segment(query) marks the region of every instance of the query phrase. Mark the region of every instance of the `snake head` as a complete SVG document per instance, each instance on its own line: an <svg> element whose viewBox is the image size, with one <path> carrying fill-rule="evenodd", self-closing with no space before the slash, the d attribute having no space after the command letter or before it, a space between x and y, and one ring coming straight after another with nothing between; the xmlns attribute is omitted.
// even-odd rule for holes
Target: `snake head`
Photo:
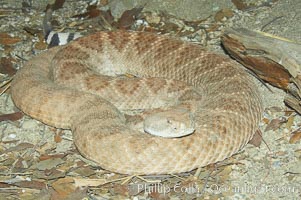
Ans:
<svg viewBox="0 0 301 200"><path fill-rule="evenodd" d="M174 109L152 114L146 117L144 121L144 130L145 132L153 135L158 136L169 138L181 137L189 135L193 133L195 129L194 127L194 123L192 115L188 110L182 109Z"/></svg>

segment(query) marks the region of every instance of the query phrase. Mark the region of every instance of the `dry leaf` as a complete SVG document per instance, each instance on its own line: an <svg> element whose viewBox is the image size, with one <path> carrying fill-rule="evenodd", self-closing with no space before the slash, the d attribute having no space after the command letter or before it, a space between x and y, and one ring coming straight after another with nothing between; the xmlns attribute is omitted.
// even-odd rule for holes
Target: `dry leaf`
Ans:
<svg viewBox="0 0 301 200"><path fill-rule="evenodd" d="M87 7L87 12L80 14L72 16L75 18L86 18L84 17L93 18L97 17L103 12L99 10L96 5L91 5Z"/></svg>
<svg viewBox="0 0 301 200"><path fill-rule="evenodd" d="M295 115L290 115L287 121L286 126L287 129L291 129L292 125L293 127L294 118L295 120Z"/></svg>
<svg viewBox="0 0 301 200"><path fill-rule="evenodd" d="M39 33L38 35L37 33L37 35L39 39L39 40L36 44L35 42L34 48L38 50L43 50L47 49L48 44L44 41L44 35Z"/></svg>
<svg viewBox="0 0 301 200"><path fill-rule="evenodd" d="M87 18L94 18L99 16L101 12L98 8L97 10L97 6L92 5L88 7L87 10L89 10L85 13L86 15L87 16L89 17Z"/></svg>
<svg viewBox="0 0 301 200"><path fill-rule="evenodd" d="M46 7L46 11L47 10L51 8L53 10L58 10L59 8L63 8L62 7L65 2L65 0L54 0L56 1L52 4L48 4Z"/></svg>
<svg viewBox="0 0 301 200"><path fill-rule="evenodd" d="M22 169L27 169L29 166L28 162L23 158L19 158L15 161L14 166L14 171L19 171L17 172L24 170Z"/></svg>
<svg viewBox="0 0 301 200"><path fill-rule="evenodd" d="M65 0L56 0L54 4L52 5L52 9L55 10L56 10L63 7L63 5L65 2Z"/></svg>
<svg viewBox="0 0 301 200"><path fill-rule="evenodd" d="M221 25L217 23L214 23L210 25L209 26L207 29L207 32L213 32L218 30L218 29Z"/></svg>
<svg viewBox="0 0 301 200"><path fill-rule="evenodd" d="M263 118L262 121L263 122L266 124L267 124L271 121L267 118Z"/></svg>
<svg viewBox="0 0 301 200"><path fill-rule="evenodd" d="M62 138L60 134L55 134L54 136L54 140L56 143L60 143L62 140Z"/></svg>
<svg viewBox="0 0 301 200"><path fill-rule="evenodd" d="M282 112L283 112L283 109L281 107L275 106L271 106L273 107L268 107L270 108L266 109L273 113Z"/></svg>
<svg viewBox="0 0 301 200"><path fill-rule="evenodd" d="M78 188L73 192L69 193L67 196L63 194L63 195L54 191L51 192L51 198L49 199L56 200L78 200L76 199L82 200L91 199L89 198L88 197L87 192L88 188Z"/></svg>
<svg viewBox="0 0 301 200"><path fill-rule="evenodd" d="M17 113L13 113L0 115L0 122L3 121L16 121L22 118L23 117L23 113L21 112L15 112Z"/></svg>
<svg viewBox="0 0 301 200"><path fill-rule="evenodd" d="M255 132L255 133L253 137L248 143L254 145L255 147L259 147L261 145L262 139L262 135L259 129Z"/></svg>
<svg viewBox="0 0 301 200"><path fill-rule="evenodd" d="M94 175L96 173L94 169L93 169L89 166L83 166L81 167L74 170L73 169L73 173L75 173L79 175L84 177L88 177Z"/></svg>
<svg viewBox="0 0 301 200"><path fill-rule="evenodd" d="M231 18L234 14L232 10L230 9L224 8L226 9L223 9L217 12L214 18L216 22L222 21L224 18Z"/></svg>
<svg viewBox="0 0 301 200"><path fill-rule="evenodd" d="M66 172L65 171L61 171L54 169L49 169L51 170L46 170L42 171L38 170L35 170L33 174L36 178L48 180L52 180L65 177L66 176Z"/></svg>
<svg viewBox="0 0 301 200"><path fill-rule="evenodd" d="M21 38L15 37L13 37L6 33L0 33L0 44L5 45L11 45L17 43L21 41Z"/></svg>
<svg viewBox="0 0 301 200"><path fill-rule="evenodd" d="M62 140L62 135L64 135L64 133L62 129L55 129L54 127L53 131L55 132L54 136L54 140L56 143L60 143Z"/></svg>
<svg viewBox="0 0 301 200"><path fill-rule="evenodd" d="M14 68L12 63L13 59L11 57L9 58L2 57L0 60L0 73L9 75L10 77L14 75L15 74L17 70Z"/></svg>
<svg viewBox="0 0 301 200"><path fill-rule="evenodd" d="M128 196L129 192L129 188L126 184L124 185L118 184L114 184L113 191L115 194L118 194L122 196Z"/></svg>
<svg viewBox="0 0 301 200"><path fill-rule="evenodd" d="M114 18L111 12L111 10L106 10L108 11L101 11L100 15L101 13L101 16L105 19L103 20L107 20L105 21L111 25L113 24L114 20Z"/></svg>
<svg viewBox="0 0 301 200"><path fill-rule="evenodd" d="M35 36L40 33L41 33L41 30L40 30L36 28L28 27L27 26L22 29L27 32L30 36Z"/></svg>
<svg viewBox="0 0 301 200"><path fill-rule="evenodd" d="M138 8L134 8L130 10L125 11L122 15L118 21L117 26L117 27L122 29L126 29L130 28L131 24L132 26L139 14L140 14L144 7L136 7Z"/></svg>
<svg viewBox="0 0 301 200"><path fill-rule="evenodd" d="M25 143L21 143L16 146L10 148L4 151L4 153L12 152L15 151L19 151L30 148L33 148L34 146L33 144L24 142Z"/></svg>
<svg viewBox="0 0 301 200"><path fill-rule="evenodd" d="M41 190L45 188L46 188L46 183L44 182L32 180L33 181L22 181L14 183L13 185L23 188L28 188Z"/></svg>
<svg viewBox="0 0 301 200"><path fill-rule="evenodd" d="M205 19L198 19L200 20L188 21L184 20L185 25L193 27L195 29L199 29L201 24L207 20Z"/></svg>
<svg viewBox="0 0 301 200"><path fill-rule="evenodd" d="M249 7L241 0L231 0L234 5L235 5L238 10L245 10Z"/></svg>
<svg viewBox="0 0 301 200"><path fill-rule="evenodd" d="M53 158L55 159L50 159L42 161L36 164L37 169L42 170L44 170L48 169L49 170L56 167L56 166L61 164L64 163L64 162L65 161L60 158Z"/></svg>
<svg viewBox="0 0 301 200"><path fill-rule="evenodd" d="M12 186L10 185L8 185L10 184L0 182L0 188L8 188Z"/></svg>
<svg viewBox="0 0 301 200"><path fill-rule="evenodd" d="M160 200L169 200L170 198L170 197L163 193L159 193L158 191L151 191L149 195L149 196L151 199Z"/></svg>
<svg viewBox="0 0 301 200"><path fill-rule="evenodd" d="M52 155L44 154L40 156L39 160L41 161L55 158L63 158L68 154L54 154Z"/></svg>
<svg viewBox="0 0 301 200"><path fill-rule="evenodd" d="M55 190L56 194L55 195L57 199L65 199L69 196L76 191L76 187L75 187L73 178L67 177L66 178L62 178L57 180L58 181L53 182L51 186Z"/></svg>
<svg viewBox="0 0 301 200"><path fill-rule="evenodd" d="M271 121L267 126L264 131L265 132L270 131L268 130L272 130L274 131L278 129L281 125L287 121L285 118L278 118L271 120Z"/></svg>
<svg viewBox="0 0 301 200"><path fill-rule="evenodd" d="M290 138L289 142L290 144L294 144L298 142L299 140L300 142L301 136L301 132L299 131L297 132L292 134L292 136Z"/></svg>

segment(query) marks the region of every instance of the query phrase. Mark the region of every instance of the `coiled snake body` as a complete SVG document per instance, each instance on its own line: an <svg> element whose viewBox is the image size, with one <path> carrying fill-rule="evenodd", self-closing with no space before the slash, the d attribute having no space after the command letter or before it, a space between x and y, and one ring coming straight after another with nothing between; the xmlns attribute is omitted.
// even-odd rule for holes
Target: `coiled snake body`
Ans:
<svg viewBox="0 0 301 200"><path fill-rule="evenodd" d="M230 59L207 51L196 45L167 37L149 33L117 31L115 32L101 32L81 38L63 47L53 48L33 58L18 72L13 81L11 93L15 105L32 117L54 127L72 130L75 144L82 155L96 162L105 169L126 174L156 174L185 172L200 167L223 160L240 150L252 137L257 128L261 118L262 108L261 99L248 74L236 63ZM174 93L181 92L182 86L177 86L177 81L184 82L193 87L201 96L201 103L194 112L195 131L190 135L178 138L164 138L143 133L131 129L127 124L124 116L119 109L143 109L149 106L155 108L166 104L171 100L161 101L157 97L166 92ZM113 79L109 76L117 76L124 74L130 74L139 78L133 78L125 82L123 78ZM176 90L171 91L174 83ZM103 99L102 94L107 98Z"/></svg>

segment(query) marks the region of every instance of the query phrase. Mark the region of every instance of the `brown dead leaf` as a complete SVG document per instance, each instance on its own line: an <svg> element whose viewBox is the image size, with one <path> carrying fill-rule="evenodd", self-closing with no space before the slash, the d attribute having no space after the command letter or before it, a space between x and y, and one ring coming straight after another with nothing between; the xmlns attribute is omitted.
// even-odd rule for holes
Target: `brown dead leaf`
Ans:
<svg viewBox="0 0 301 200"><path fill-rule="evenodd" d="M238 10L246 10L248 8L247 4L246 4L241 0L231 0L234 5L235 5Z"/></svg>
<svg viewBox="0 0 301 200"><path fill-rule="evenodd" d="M274 131L278 129L278 127L279 129L281 125L287 121L285 118L277 118L270 121L270 122L265 129L264 132L266 132L270 130L273 130Z"/></svg>
<svg viewBox="0 0 301 200"><path fill-rule="evenodd" d="M33 144L24 142L25 143L21 143L16 146L10 148L4 151L4 153L12 152L17 151L21 151L25 149L32 148L35 146Z"/></svg>
<svg viewBox="0 0 301 200"><path fill-rule="evenodd" d="M62 178L57 180L58 181L53 182L51 186L53 186L52 187L60 197L62 197L66 198L66 197L71 195L76 189L73 178L67 177L66 178Z"/></svg>
<svg viewBox="0 0 301 200"><path fill-rule="evenodd" d="M87 192L88 188L77 188L77 189L70 193L68 193L68 195L63 194L59 193L54 190L51 191L51 199L54 200L78 200L76 199L82 200L89 199L87 195Z"/></svg>
<svg viewBox="0 0 301 200"><path fill-rule="evenodd" d="M29 189L24 190L25 192L26 193L21 193L26 197L19 197L20 199L29 200L49 200L51 199L51 195L50 194L52 190L51 188L46 187L44 188L43 189L38 191L38 193L33 190L29 191L27 190ZM26 194L27 192L27 196L24 195L26 195ZM29 193L30 192L32 193Z"/></svg>
<svg viewBox="0 0 301 200"><path fill-rule="evenodd" d="M86 18L84 17L93 18L98 17L102 12L102 11L98 9L96 5L91 5L87 7L87 12L80 14L72 16L72 17L77 18Z"/></svg>
<svg viewBox="0 0 301 200"><path fill-rule="evenodd" d="M129 184L128 187L128 192L129 196L133 196L137 195L141 192L145 190L150 184L150 183L141 184L137 183L135 184Z"/></svg>
<svg viewBox="0 0 301 200"><path fill-rule="evenodd" d="M59 165L63 163L65 163L63 162L65 161L60 158L54 158L50 159L41 161L40 162L36 164L37 169L42 170L47 170L45 169L51 170L49 169L55 168Z"/></svg>
<svg viewBox="0 0 301 200"><path fill-rule="evenodd" d="M271 121L269 119L264 117L262 120L262 123L263 121L266 125L267 124Z"/></svg>
<svg viewBox="0 0 301 200"><path fill-rule="evenodd" d="M43 50L47 49L47 43L43 41L39 41L41 42L36 43L34 46L35 49L39 50Z"/></svg>
<svg viewBox="0 0 301 200"><path fill-rule="evenodd" d="M195 29L199 29L200 25L204 22L205 22L207 18L203 19L202 19L190 21L185 20L183 21L185 24L185 25L193 27Z"/></svg>
<svg viewBox="0 0 301 200"><path fill-rule="evenodd" d="M276 106L272 106L267 109L267 110L273 113L283 112L283 109L280 107Z"/></svg>
<svg viewBox="0 0 301 200"><path fill-rule="evenodd" d="M164 33L175 32L179 32L181 28L182 27L180 27L176 24L172 22L168 21L167 22L166 21L162 27L161 26L161 30L162 32L162 28Z"/></svg>
<svg viewBox="0 0 301 200"><path fill-rule="evenodd" d="M209 26L207 29L207 32L213 32L218 30L218 29L221 25L217 23L214 23L210 25Z"/></svg>
<svg viewBox="0 0 301 200"><path fill-rule="evenodd" d="M35 36L42 33L43 32L39 29L28 26L26 26L22 29L30 36Z"/></svg>
<svg viewBox="0 0 301 200"><path fill-rule="evenodd" d="M0 60L0 73L9 75L10 77L14 75L15 74L17 70L14 68L12 63L13 59L11 57L9 58L2 57Z"/></svg>
<svg viewBox="0 0 301 200"><path fill-rule="evenodd" d="M83 161L81 160L77 161L76 161L75 165L78 167L83 167L87 164Z"/></svg>
<svg viewBox="0 0 301 200"><path fill-rule="evenodd" d="M33 176L40 179L51 180L52 180L65 177L66 176L66 172L64 171L60 171L55 169L51 169L49 170L43 170L45 171L36 170L33 172Z"/></svg>
<svg viewBox="0 0 301 200"><path fill-rule="evenodd" d="M288 118L286 125L286 127L287 129L291 129L294 123L295 115L290 115Z"/></svg>
<svg viewBox="0 0 301 200"><path fill-rule="evenodd" d="M100 22L99 22L102 26L111 28L114 21L114 18L112 14L111 15L111 10L107 10L107 11L100 10L95 6L90 6L87 8L87 12L85 12L85 13L72 16L74 18L93 18L98 17L100 18Z"/></svg>
<svg viewBox="0 0 301 200"><path fill-rule="evenodd" d="M26 158L21 157L23 158L17 158L15 162L14 163L14 167L13 171L16 172L22 172L23 170L28 168L30 164L24 159Z"/></svg>
<svg viewBox="0 0 301 200"><path fill-rule="evenodd" d="M160 193L157 191L152 191L149 193L149 197L152 199L161 200L167 200L171 198L169 197L165 194L164 193Z"/></svg>
<svg viewBox="0 0 301 200"><path fill-rule="evenodd" d="M259 147L261 145L262 139L262 135L260 130L258 129L255 133L253 137L248 143L254 145L255 147Z"/></svg>
<svg viewBox="0 0 301 200"><path fill-rule="evenodd" d="M57 10L63 7L63 5L65 2L65 0L54 0L56 1L52 4L48 4L46 7L46 11L47 10L51 8L53 10Z"/></svg>
<svg viewBox="0 0 301 200"><path fill-rule="evenodd" d="M17 113L13 113L0 115L0 122L3 121L16 121L22 118L24 114L21 112L15 112Z"/></svg>
<svg viewBox="0 0 301 200"><path fill-rule="evenodd" d="M65 0L55 0L55 2L52 6L52 9L55 10L56 10L63 7L63 5L65 2Z"/></svg>
<svg viewBox="0 0 301 200"><path fill-rule="evenodd" d="M222 19L227 18L231 18L234 14L232 10L227 8L223 9L222 9L216 13L214 18L216 22L222 21Z"/></svg>
<svg viewBox="0 0 301 200"><path fill-rule="evenodd" d="M44 38L44 34L41 32L37 33L36 35L39 39L37 43L34 44L34 48L39 50L43 50L47 49L48 45L45 41Z"/></svg>
<svg viewBox="0 0 301 200"><path fill-rule="evenodd" d="M90 6L86 9L89 10L85 13L88 18L94 18L99 16L101 12L98 8L97 10L97 6L93 5Z"/></svg>
<svg viewBox="0 0 301 200"><path fill-rule="evenodd" d="M8 171L9 171L11 166L8 166L0 165L0 170L1 172ZM1 185L0 187L1 189Z"/></svg>
<svg viewBox="0 0 301 200"><path fill-rule="evenodd" d="M33 181L22 181L14 183L13 185L16 186L23 188L29 188L41 190L45 188L46 188L46 183L44 182L32 180Z"/></svg>
<svg viewBox="0 0 301 200"><path fill-rule="evenodd" d="M4 183L0 182L0 188L7 188L11 187L11 185L7 183Z"/></svg>
<svg viewBox="0 0 301 200"><path fill-rule="evenodd" d="M114 183L114 187L113 192L116 194L118 194L122 196L128 196L129 192L129 189L127 185L115 184Z"/></svg>
<svg viewBox="0 0 301 200"><path fill-rule="evenodd" d="M277 156L284 156L288 154L288 152L286 151L277 151L277 153L276 151L274 155Z"/></svg>
<svg viewBox="0 0 301 200"><path fill-rule="evenodd" d="M60 143L62 141L62 137L61 137L63 134L62 130L58 129L57 129L55 134L54 135L54 140L56 143Z"/></svg>
<svg viewBox="0 0 301 200"><path fill-rule="evenodd" d="M299 131L297 132L292 134L292 136L290 138L289 142L290 144L294 144L298 142L299 140L300 142L301 136L301 131Z"/></svg>
<svg viewBox="0 0 301 200"><path fill-rule="evenodd" d="M63 158L68 154L56 154L50 155L48 154L44 154L40 156L39 160L41 161L49 159L58 158Z"/></svg>
<svg viewBox="0 0 301 200"><path fill-rule="evenodd" d="M21 38L17 37L13 37L11 36L7 33L0 33L0 44L5 45L12 45L17 43L21 41Z"/></svg>
<svg viewBox="0 0 301 200"><path fill-rule="evenodd" d="M7 158L5 160L1 161L1 165L3 166L7 166L11 167L13 165L17 158L15 154L7 154L6 156ZM2 153L1 154L2 156Z"/></svg>
<svg viewBox="0 0 301 200"><path fill-rule="evenodd" d="M104 20L111 25L113 24L114 20L114 18L111 12L111 10L106 10L108 11L101 11L100 15L101 15Z"/></svg>
<svg viewBox="0 0 301 200"><path fill-rule="evenodd" d="M117 23L117 28L123 29L127 29L134 24L135 21L138 16L144 8L144 6L139 7L135 8L134 8L130 10L126 10L121 16Z"/></svg>
<svg viewBox="0 0 301 200"><path fill-rule="evenodd" d="M284 112L285 116L289 116L293 114L294 113L296 112L293 110L286 109L285 111L284 109Z"/></svg>
<svg viewBox="0 0 301 200"><path fill-rule="evenodd" d="M83 166L81 167L74 170L73 169L73 173L75 173L79 175L84 177L88 177L93 175L97 172L89 166Z"/></svg>

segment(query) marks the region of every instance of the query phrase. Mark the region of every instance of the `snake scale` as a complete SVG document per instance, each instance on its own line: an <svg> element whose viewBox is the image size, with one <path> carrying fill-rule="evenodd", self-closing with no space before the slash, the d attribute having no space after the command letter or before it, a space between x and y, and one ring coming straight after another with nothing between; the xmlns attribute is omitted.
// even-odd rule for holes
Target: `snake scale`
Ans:
<svg viewBox="0 0 301 200"><path fill-rule="evenodd" d="M18 72L11 83L11 94L15 105L28 115L48 125L64 129L71 129L76 147L83 156L98 163L102 168L112 171L127 174L159 174L184 172L213 163L224 160L240 150L252 137L257 129L263 110L260 95L250 77L240 65L225 56L212 53L195 44L188 43L175 38L163 36L151 33L119 31L112 32L99 32L76 40L62 47L55 47L31 59ZM143 108L149 104L160 104L160 100L156 99L156 95L165 93L165 86L169 92L175 86L175 92L181 91L182 86L176 86L177 82L182 82L195 88L201 96L201 103L194 113L195 131L187 136L176 138L165 138L143 133L132 129L127 125L124 114L120 110L124 109ZM125 82L119 75L129 74L135 77ZM113 80L111 76L117 76L117 80ZM108 97L103 99L102 94Z"/></svg>

